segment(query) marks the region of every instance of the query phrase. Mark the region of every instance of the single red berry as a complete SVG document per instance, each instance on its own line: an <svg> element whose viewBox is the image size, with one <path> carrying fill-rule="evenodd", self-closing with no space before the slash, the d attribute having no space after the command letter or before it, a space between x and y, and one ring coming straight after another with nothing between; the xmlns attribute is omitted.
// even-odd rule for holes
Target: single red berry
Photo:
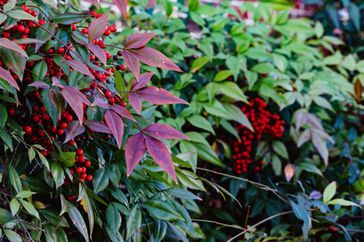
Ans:
<svg viewBox="0 0 364 242"><path fill-rule="evenodd" d="M84 34L88 34L88 28L84 28L80 31Z"/></svg>
<svg viewBox="0 0 364 242"><path fill-rule="evenodd" d="M70 114L68 114L65 119L69 122L71 122L73 119L72 115Z"/></svg>
<svg viewBox="0 0 364 242"><path fill-rule="evenodd" d="M61 129L66 129L68 126L69 125L65 122L61 122L59 126Z"/></svg>
<svg viewBox="0 0 364 242"><path fill-rule="evenodd" d="M86 162L85 160L85 165L86 167L90 167L91 165L91 163L88 159Z"/></svg>
<svg viewBox="0 0 364 242"><path fill-rule="evenodd" d="M112 32L108 29L106 30L105 30L104 34L105 36L109 36L111 33Z"/></svg>
<svg viewBox="0 0 364 242"><path fill-rule="evenodd" d="M87 179L86 177L87 181L92 181L93 179L92 175L87 175Z"/></svg>
<svg viewBox="0 0 364 242"><path fill-rule="evenodd" d="M79 156L83 155L84 153L82 149L80 148L79 147L76 151L76 155Z"/></svg>
<svg viewBox="0 0 364 242"><path fill-rule="evenodd" d="M108 90L104 92L106 98L107 98L111 97L112 93Z"/></svg>
<svg viewBox="0 0 364 242"><path fill-rule="evenodd" d="M58 135L63 135L64 133L64 129L58 129L57 132Z"/></svg>
<svg viewBox="0 0 364 242"><path fill-rule="evenodd" d="M9 108L8 112L9 116L14 116L16 112L17 111L13 108Z"/></svg>
<svg viewBox="0 0 364 242"><path fill-rule="evenodd" d="M67 143L71 146L75 146L76 144L77 143L73 140L71 140Z"/></svg>
<svg viewBox="0 0 364 242"><path fill-rule="evenodd" d="M77 31L77 26L75 24L71 24L71 30L75 31L76 29Z"/></svg>
<svg viewBox="0 0 364 242"><path fill-rule="evenodd" d="M82 156L79 156L79 161L83 163L83 161L84 163L86 159L84 155L80 155Z"/></svg>
<svg viewBox="0 0 364 242"><path fill-rule="evenodd" d="M17 31L22 33L22 31L23 33L25 29L24 25L18 25L17 30Z"/></svg>
<svg viewBox="0 0 364 242"><path fill-rule="evenodd" d="M86 179L87 178L87 174L85 173L84 173L79 177L82 179Z"/></svg>
<svg viewBox="0 0 364 242"><path fill-rule="evenodd" d="M59 47L57 51L60 55L61 54L65 53L65 49L63 47Z"/></svg>
<svg viewBox="0 0 364 242"><path fill-rule="evenodd" d="M82 172L82 167L77 167L76 169L76 173L81 174Z"/></svg>
<svg viewBox="0 0 364 242"><path fill-rule="evenodd" d="M32 127L28 125L24 127L24 132L29 135L30 134L32 134Z"/></svg>
<svg viewBox="0 0 364 242"><path fill-rule="evenodd" d="M123 64L120 65L120 70L123 71L127 70L126 69L126 66Z"/></svg>

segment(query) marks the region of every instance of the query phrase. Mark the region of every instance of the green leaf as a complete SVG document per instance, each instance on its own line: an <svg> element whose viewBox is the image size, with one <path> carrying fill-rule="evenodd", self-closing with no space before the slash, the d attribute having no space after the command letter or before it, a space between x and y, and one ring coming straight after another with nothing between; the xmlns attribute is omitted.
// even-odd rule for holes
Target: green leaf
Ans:
<svg viewBox="0 0 364 242"><path fill-rule="evenodd" d="M333 198L336 192L336 188L337 186L335 180L334 182L330 183L325 189L323 193L323 202L326 204Z"/></svg>
<svg viewBox="0 0 364 242"><path fill-rule="evenodd" d="M81 21L89 17L90 16L86 13L67 13L63 14L60 14L52 20L54 21L54 22L66 25L70 25L77 22Z"/></svg>
<svg viewBox="0 0 364 242"><path fill-rule="evenodd" d="M22 186L20 178L17 172L13 166L9 165L8 172L9 170L9 178L10 182L17 193L20 193L22 190Z"/></svg>
<svg viewBox="0 0 364 242"><path fill-rule="evenodd" d="M140 227L141 225L141 213L139 208L138 205L135 205L131 210L127 219L126 228L126 239L130 238Z"/></svg>
<svg viewBox="0 0 364 242"><path fill-rule="evenodd" d="M16 195L16 198L27 198L32 196L33 195L37 193L30 191L23 191L19 193Z"/></svg>
<svg viewBox="0 0 364 242"><path fill-rule="evenodd" d="M222 81L226 79L230 76L234 74L229 70L221 70L223 71L219 71L216 75L214 79L214 81L218 81L216 82Z"/></svg>
<svg viewBox="0 0 364 242"><path fill-rule="evenodd" d="M143 206L144 206L151 216L156 217L154 218L170 221L183 219L183 217L175 211L175 208L170 205L167 201L157 200L149 200L151 201L144 202Z"/></svg>
<svg viewBox="0 0 364 242"><path fill-rule="evenodd" d="M3 48L0 48L0 55L3 61L8 68L17 74L20 79L21 81L25 70L26 58L15 52L11 50Z"/></svg>
<svg viewBox="0 0 364 242"><path fill-rule="evenodd" d="M274 172L276 176L280 176L282 173L282 165L281 161L278 156L274 155L272 155L272 165Z"/></svg>
<svg viewBox="0 0 364 242"><path fill-rule="evenodd" d="M16 198L13 198L10 202L10 208L12 216L15 216L19 210L20 206L20 204Z"/></svg>
<svg viewBox="0 0 364 242"><path fill-rule="evenodd" d="M94 191L96 194L105 189L109 183L109 179L107 176L104 168L101 168L95 172L93 181Z"/></svg>
<svg viewBox="0 0 364 242"><path fill-rule="evenodd" d="M12 216L11 212L10 212L7 210L0 207L0 225L3 225L9 222L10 220L11 222Z"/></svg>
<svg viewBox="0 0 364 242"><path fill-rule="evenodd" d="M231 120L238 122L249 129L254 132L254 130L250 122L244 113L236 106L232 104L225 104L224 107L225 109L230 115L228 119Z"/></svg>
<svg viewBox="0 0 364 242"><path fill-rule="evenodd" d="M212 126L208 120L202 116L197 114L187 118L188 121L194 126L208 131L212 133L213 134L215 134L215 132Z"/></svg>
<svg viewBox="0 0 364 242"><path fill-rule="evenodd" d="M32 147L30 147L28 151L28 156L30 163L33 159L34 160L36 154L34 148Z"/></svg>
<svg viewBox="0 0 364 242"><path fill-rule="evenodd" d="M26 12L22 10L12 10L6 13L6 14L11 17L18 20L26 20L37 21L37 18Z"/></svg>
<svg viewBox="0 0 364 242"><path fill-rule="evenodd" d="M0 127L0 136L1 138L4 142L7 147L11 149L9 150L13 150L13 146L11 137L10 136L5 130L6 129L4 129Z"/></svg>
<svg viewBox="0 0 364 242"><path fill-rule="evenodd" d="M223 162L220 160L216 154L209 145L202 144L198 143L195 143L194 145L197 149L198 157L203 160L215 165L222 167L224 166Z"/></svg>
<svg viewBox="0 0 364 242"><path fill-rule="evenodd" d="M286 58L284 56L276 54L273 54L273 62L276 67L282 72L286 71L287 65L288 64Z"/></svg>
<svg viewBox="0 0 364 242"><path fill-rule="evenodd" d="M268 72L274 71L274 67L270 64L266 63L260 63L253 66L252 70L258 73L265 74L270 73Z"/></svg>
<svg viewBox="0 0 364 242"><path fill-rule="evenodd" d="M8 119L8 115L7 110L4 105L0 104L0 127L3 128L4 128L7 120Z"/></svg>
<svg viewBox="0 0 364 242"><path fill-rule="evenodd" d="M219 83L218 86L221 92L227 96L240 101L248 102L246 97L240 88L236 83L232 82L222 82L224 83Z"/></svg>
<svg viewBox="0 0 364 242"><path fill-rule="evenodd" d="M76 153L74 152L61 152L58 159L59 159L59 160L62 164L62 165L66 167L70 167L74 165L75 161Z"/></svg>
<svg viewBox="0 0 364 242"><path fill-rule="evenodd" d="M329 201L327 204L334 205L349 206L356 206L360 208L361 208L361 206L353 202L343 199L339 199L341 198L337 199L334 199Z"/></svg>
<svg viewBox="0 0 364 242"><path fill-rule="evenodd" d="M191 68L191 72L195 72L200 69L209 62L209 57L205 56L203 57L202 57L195 59L192 63Z"/></svg>
<svg viewBox="0 0 364 242"><path fill-rule="evenodd" d="M51 165L50 169L56 185L56 189L57 189L63 185L65 177L62 166L61 166L59 162L53 162Z"/></svg>
<svg viewBox="0 0 364 242"><path fill-rule="evenodd" d="M46 62L43 60L42 60L35 65L33 69L33 79L36 80L42 81L46 75L48 70L48 68Z"/></svg>
<svg viewBox="0 0 364 242"><path fill-rule="evenodd" d="M6 15L2 13L0 13L0 24L1 24L7 19L7 15Z"/></svg>
<svg viewBox="0 0 364 242"><path fill-rule="evenodd" d="M107 207L106 212L106 219L108 230L109 228L108 233L110 238L116 238L112 240L115 241L119 241L121 240L116 240L121 237L121 235L119 231L121 224L121 216L119 211L112 203Z"/></svg>
<svg viewBox="0 0 364 242"><path fill-rule="evenodd" d="M22 237L21 239L20 235L15 232L11 230L4 229L4 232L9 241L14 242L22 242Z"/></svg>
<svg viewBox="0 0 364 242"><path fill-rule="evenodd" d="M68 210L68 214L71 220L74 225L82 235L85 238L86 242L89 242L88 231L83 218L80 212L79 211L73 204L69 203L68 204L69 208Z"/></svg>
<svg viewBox="0 0 364 242"><path fill-rule="evenodd" d="M27 212L31 215L35 216L36 218L40 219L38 211L37 211L33 205L32 203L31 205L31 203L24 200L20 200L20 202Z"/></svg>
<svg viewBox="0 0 364 242"><path fill-rule="evenodd" d="M288 159L288 153L286 147L283 143L279 141L275 141L274 143L273 141L273 149L277 154L283 158Z"/></svg>
<svg viewBox="0 0 364 242"><path fill-rule="evenodd" d="M114 73L115 79L115 86L118 92L121 96L124 96L125 92L124 94L125 88L125 83L119 71L115 71Z"/></svg>
<svg viewBox="0 0 364 242"><path fill-rule="evenodd" d="M9 0L3 7L3 11L6 12L10 11L10 10L14 9L15 5L16 7L16 2L18 1L13 0Z"/></svg>

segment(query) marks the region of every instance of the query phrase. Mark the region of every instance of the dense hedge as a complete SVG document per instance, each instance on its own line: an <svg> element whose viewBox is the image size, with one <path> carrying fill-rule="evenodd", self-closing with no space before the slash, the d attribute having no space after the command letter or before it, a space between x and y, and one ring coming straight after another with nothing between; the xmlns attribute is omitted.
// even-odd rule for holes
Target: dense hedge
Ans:
<svg viewBox="0 0 364 242"><path fill-rule="evenodd" d="M83 10L78 0L53 4L36 1L0 1L0 115L0 240L27 241L109 240L114 241L247 241L358 240L363 236L363 205L364 180L362 155L363 151L362 105L364 64L355 53L349 53L342 39L326 35L323 24L306 19L290 16L291 5L278 1L201 3L197 0L177 1L114 0L112 4L101 5L98 1L88 1L91 8Z"/></svg>

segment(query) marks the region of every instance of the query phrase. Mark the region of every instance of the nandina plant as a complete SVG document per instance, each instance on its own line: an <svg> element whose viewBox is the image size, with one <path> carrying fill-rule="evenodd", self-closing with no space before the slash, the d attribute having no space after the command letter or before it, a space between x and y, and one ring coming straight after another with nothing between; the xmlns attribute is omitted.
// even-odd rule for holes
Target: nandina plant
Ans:
<svg viewBox="0 0 364 242"><path fill-rule="evenodd" d="M153 38L153 34L137 33L129 36L121 48L108 45L108 40L118 29L116 23L109 23L108 16L103 10L79 12L72 4L55 6L34 2L1 1L0 6L0 85L0 129L1 139L0 184L0 239L4 236L10 241L36 240L63 241L78 239L100 241L108 238L113 241L152 239L158 241L166 237L183 239L187 236L200 237L198 226L193 225L187 209L193 210L197 207L193 200L199 199L183 185L196 179L189 164L173 156L179 167L175 167L167 140L188 139L182 133L167 125L154 123L155 119L150 113L155 105L174 104L187 105L185 101L163 89L147 85L153 76L152 72L140 73L140 63L163 69L182 72L180 68L160 52L145 45ZM126 1L114 1L126 18ZM98 1L91 1L96 6Z"/></svg>

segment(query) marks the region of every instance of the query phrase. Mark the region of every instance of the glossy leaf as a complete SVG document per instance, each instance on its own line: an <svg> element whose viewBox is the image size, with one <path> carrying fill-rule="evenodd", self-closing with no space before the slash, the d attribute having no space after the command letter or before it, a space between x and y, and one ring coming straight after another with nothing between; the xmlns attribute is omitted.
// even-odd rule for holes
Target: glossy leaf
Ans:
<svg viewBox="0 0 364 242"><path fill-rule="evenodd" d="M336 192L336 182L331 182L325 189L323 193L323 202L326 204L333 198Z"/></svg>
<svg viewBox="0 0 364 242"><path fill-rule="evenodd" d="M67 86L62 89L62 94L64 98L69 105L72 109L78 118L81 124L83 121L83 114L84 112L83 107L83 103L87 104L85 105L90 105L90 103L83 93L82 93L74 87Z"/></svg>
<svg viewBox="0 0 364 242"><path fill-rule="evenodd" d="M108 126L101 122L100 121L86 120L85 123L88 127L94 131L102 133L110 134L112 133L111 131L108 127Z"/></svg>
<svg viewBox="0 0 364 242"><path fill-rule="evenodd" d="M135 76L137 80L139 80L140 72L140 66L137 58L135 54L132 52L125 50L122 51L122 56L125 63L125 64L129 69Z"/></svg>
<svg viewBox="0 0 364 242"><path fill-rule="evenodd" d="M153 124L144 129L144 131L158 138L167 139L188 139L190 138L183 134L179 131L170 126L169 125L156 123L157 124Z"/></svg>
<svg viewBox="0 0 364 242"><path fill-rule="evenodd" d="M87 66L79 61L75 60L70 60L66 61L66 62L70 67L79 72L92 78L94 78L94 77Z"/></svg>
<svg viewBox="0 0 364 242"><path fill-rule="evenodd" d="M102 48L98 45L92 44L94 43L89 43L88 46L87 46L90 51L105 65L106 65L106 54Z"/></svg>
<svg viewBox="0 0 364 242"><path fill-rule="evenodd" d="M103 14L102 16L96 19L90 23L88 30L88 37L89 41L91 41L98 38L102 36L106 29L108 21L108 16L107 14Z"/></svg>
<svg viewBox="0 0 364 242"><path fill-rule="evenodd" d="M5 68L0 67L0 78L4 79L7 83L15 88L19 91L20 89L17 83L9 71L4 69Z"/></svg>
<svg viewBox="0 0 364 242"><path fill-rule="evenodd" d="M0 38L0 47L6 48L16 52L25 57L28 57L27 53L17 44L15 42L8 40L10 39L4 38Z"/></svg>
<svg viewBox="0 0 364 242"><path fill-rule="evenodd" d="M126 41L125 46L126 49L137 49L145 46L154 36L154 34L146 33L138 33L130 35Z"/></svg>
<svg viewBox="0 0 364 242"><path fill-rule="evenodd" d="M70 204L69 203L69 207L68 214L72 222L78 230L82 235L86 241L87 242L89 241L88 232L87 228L85 225L84 219L79 211L74 205Z"/></svg>
<svg viewBox="0 0 364 242"><path fill-rule="evenodd" d="M77 121L73 121L68 124L68 127L66 131L66 136L64 140L64 144L65 143L69 141L72 140L76 137L81 134L85 131L85 127L78 122Z"/></svg>
<svg viewBox="0 0 364 242"><path fill-rule="evenodd" d="M124 123L122 119L118 114L113 111L109 110L107 110L104 115L105 121L107 125L112 133L116 141L118 147L121 148L121 144L123 136L124 130Z"/></svg>
<svg viewBox="0 0 364 242"><path fill-rule="evenodd" d="M165 90L166 89L158 88L153 86L149 86L147 87L142 89L137 92L140 97L145 100L151 103L159 105L168 104L188 104L187 102L180 98Z"/></svg>

